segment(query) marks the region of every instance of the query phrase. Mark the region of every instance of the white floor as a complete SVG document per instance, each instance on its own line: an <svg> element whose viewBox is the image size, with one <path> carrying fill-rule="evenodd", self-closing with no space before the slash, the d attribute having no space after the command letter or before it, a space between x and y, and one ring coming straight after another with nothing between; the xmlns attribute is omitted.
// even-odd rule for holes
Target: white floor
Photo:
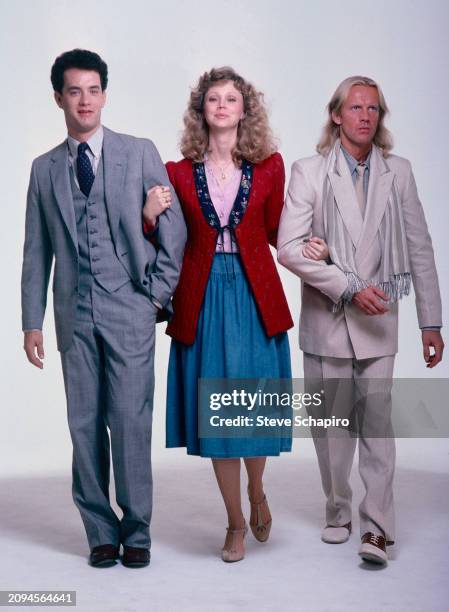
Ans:
<svg viewBox="0 0 449 612"><path fill-rule="evenodd" d="M1 522L0 589L76 590L78 610L115 612L140 611L232 611L241 607L251 611L387 611L447 611L449 607L449 440L398 440L398 462L396 475L397 545L389 550L391 559L387 568L382 569L360 562L357 552L359 543L357 513L354 520L355 531L348 542L342 545L326 545L320 541L320 529L323 523L323 503L318 472L310 440L297 440L294 453L269 461L265 482L273 517L272 536L267 544L259 544L248 534L246 560L235 564L224 564L218 555L225 536L225 518L209 461L185 456L183 450L167 451L154 467L155 499L152 527L152 560L150 568L129 570L120 565L101 570L91 568L86 563L87 548L81 522L71 499L69 474L36 476L32 478L1 478ZM355 505L361 499L362 487L355 469L353 475Z"/></svg>

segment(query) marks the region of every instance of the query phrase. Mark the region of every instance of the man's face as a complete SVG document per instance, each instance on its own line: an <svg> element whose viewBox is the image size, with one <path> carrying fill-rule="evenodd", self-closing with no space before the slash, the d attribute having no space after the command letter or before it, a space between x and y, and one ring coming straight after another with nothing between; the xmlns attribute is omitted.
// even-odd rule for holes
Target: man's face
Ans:
<svg viewBox="0 0 449 612"><path fill-rule="evenodd" d="M55 99L59 107L63 109L69 134L79 140L87 140L96 130L99 126L101 121L101 112L106 100L106 92L102 90L100 76L98 72L91 70L86 70L75 68L69 68L64 73L64 84L62 93L55 92Z"/></svg>
<svg viewBox="0 0 449 612"><path fill-rule="evenodd" d="M346 99L341 108L339 114L332 112L332 118L335 123L340 126L340 136L342 144L347 150L365 148L371 144L375 136L379 120L379 97L377 88L372 86L354 85L351 88Z"/></svg>

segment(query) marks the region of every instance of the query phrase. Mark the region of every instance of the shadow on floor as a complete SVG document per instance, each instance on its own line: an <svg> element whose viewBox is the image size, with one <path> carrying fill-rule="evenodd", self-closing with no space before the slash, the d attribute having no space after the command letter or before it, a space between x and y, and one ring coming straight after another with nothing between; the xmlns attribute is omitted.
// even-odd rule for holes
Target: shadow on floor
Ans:
<svg viewBox="0 0 449 612"><path fill-rule="evenodd" d="M152 538L170 548L200 556L215 554L217 545L217 533L225 534L226 518L210 462L195 458L183 457L175 462L155 465L154 474L154 509L152 523ZM81 520L71 498L71 480L69 475L26 478L8 478L0 480L0 535L17 543L30 543L69 554L86 556L87 545ZM269 462L266 473L265 487L273 516L273 545L285 546L289 544L293 524L304 534L318 537L324 520L324 505L316 462L311 459L299 459L295 457L284 457ZM397 540L402 547L408 540L417 537L416 526L446 517L449 513L449 478L446 474L400 468L396 472L395 492L398 529ZM364 491L357 473L353 469L354 505L354 531L357 536L357 506ZM249 517L249 505L246 499L246 478L242 477L242 494L245 514Z"/></svg>

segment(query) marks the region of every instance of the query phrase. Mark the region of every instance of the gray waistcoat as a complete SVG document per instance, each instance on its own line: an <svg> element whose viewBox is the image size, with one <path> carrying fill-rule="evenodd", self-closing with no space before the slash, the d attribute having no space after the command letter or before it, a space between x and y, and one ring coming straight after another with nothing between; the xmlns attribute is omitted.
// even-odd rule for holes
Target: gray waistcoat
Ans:
<svg viewBox="0 0 449 612"><path fill-rule="evenodd" d="M130 280L128 273L116 255L111 235L105 200L103 162L102 156L88 199L80 190L75 183L72 169L70 174L77 229L79 260L79 292L82 296L86 294L94 281L98 283L102 288L111 293L118 289Z"/></svg>

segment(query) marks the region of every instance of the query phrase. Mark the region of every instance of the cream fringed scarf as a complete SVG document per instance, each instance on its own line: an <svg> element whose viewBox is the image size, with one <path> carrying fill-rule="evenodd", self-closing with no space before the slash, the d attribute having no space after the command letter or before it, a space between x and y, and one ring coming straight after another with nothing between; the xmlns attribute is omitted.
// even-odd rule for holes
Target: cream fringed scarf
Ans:
<svg viewBox="0 0 449 612"><path fill-rule="evenodd" d="M399 197L394 180L388 199L384 215L378 230L378 237L381 250L381 262L377 278L371 279L362 279L358 272L355 260L355 247L352 242L337 205L329 177L326 175L323 190L323 205L325 236L332 262L345 273L349 281L349 285L342 298L332 309L337 312L342 307L344 302L350 301L355 293L366 287L375 285L387 294L389 303L396 302L410 292L411 278L410 267L403 216ZM333 168L336 162L336 153L340 147L338 142L331 155L329 168Z"/></svg>

